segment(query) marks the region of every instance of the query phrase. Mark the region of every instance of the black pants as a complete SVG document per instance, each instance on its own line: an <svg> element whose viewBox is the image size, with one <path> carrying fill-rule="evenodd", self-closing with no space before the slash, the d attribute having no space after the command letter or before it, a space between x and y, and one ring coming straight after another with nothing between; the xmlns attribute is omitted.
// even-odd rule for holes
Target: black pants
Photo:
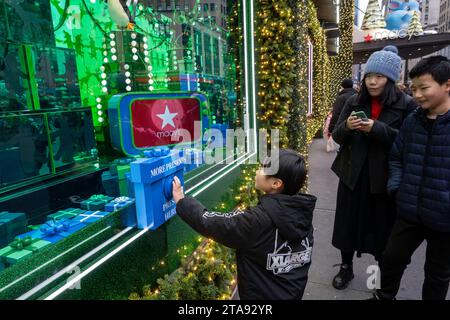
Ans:
<svg viewBox="0 0 450 320"><path fill-rule="evenodd" d="M381 287L376 293L383 299L393 299L397 294L404 271L409 263L414 252L425 239L427 241L425 268L425 278L422 290L422 298L425 300L445 300L449 286L450 276L450 233L442 233L434 231L426 227L422 224L412 223L400 218L397 218L387 245L383 255L383 263L381 267Z"/></svg>

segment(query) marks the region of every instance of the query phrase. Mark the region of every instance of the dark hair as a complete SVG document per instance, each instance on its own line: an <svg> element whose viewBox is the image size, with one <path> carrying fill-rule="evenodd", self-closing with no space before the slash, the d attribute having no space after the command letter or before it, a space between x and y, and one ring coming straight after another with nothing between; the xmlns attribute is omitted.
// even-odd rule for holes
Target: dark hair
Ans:
<svg viewBox="0 0 450 320"><path fill-rule="evenodd" d="M426 74L430 74L435 81L441 85L448 81L450 78L450 63L449 59L443 56L434 56L425 58L418 62L418 64L413 67L409 73L409 76L411 79L419 77Z"/></svg>
<svg viewBox="0 0 450 320"><path fill-rule="evenodd" d="M276 174L269 176L278 178L283 181L284 187L282 194L293 195L298 193L303 186L305 182L307 173L305 161L303 157L295 151L288 149L280 149L278 159L266 159L263 163L263 167L270 167L273 163L275 166L278 161L278 170Z"/></svg>
<svg viewBox="0 0 450 320"><path fill-rule="evenodd" d="M391 105L397 101L401 92L392 80L388 78L388 82L387 82L383 91L380 97L380 101L383 105L387 105L387 106ZM362 81L359 94L358 95L358 103L361 105L370 105L372 97L369 92L365 83L365 78L366 80L367 74Z"/></svg>
<svg viewBox="0 0 450 320"><path fill-rule="evenodd" d="M353 80L351 79L346 79L341 82L341 86L344 88L353 88Z"/></svg>

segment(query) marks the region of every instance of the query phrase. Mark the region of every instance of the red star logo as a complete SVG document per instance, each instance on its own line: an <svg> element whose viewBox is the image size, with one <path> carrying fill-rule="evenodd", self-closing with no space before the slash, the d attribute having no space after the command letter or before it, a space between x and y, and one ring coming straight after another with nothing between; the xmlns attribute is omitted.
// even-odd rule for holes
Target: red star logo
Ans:
<svg viewBox="0 0 450 320"><path fill-rule="evenodd" d="M364 36L364 42L371 42L373 38L369 33L368 35Z"/></svg>

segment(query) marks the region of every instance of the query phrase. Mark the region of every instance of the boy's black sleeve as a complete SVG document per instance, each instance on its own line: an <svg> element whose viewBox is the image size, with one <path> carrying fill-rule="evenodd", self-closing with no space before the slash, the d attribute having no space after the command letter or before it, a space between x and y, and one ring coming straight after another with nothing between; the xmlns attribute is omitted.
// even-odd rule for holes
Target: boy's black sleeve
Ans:
<svg viewBox="0 0 450 320"><path fill-rule="evenodd" d="M265 219L250 209L245 211L236 210L232 212L226 213L212 212L207 210L202 204L192 197L185 197L178 202L176 209L178 215L197 232L204 236L212 239L228 247L236 249L243 249L250 246L263 227Z"/></svg>
<svg viewBox="0 0 450 320"><path fill-rule="evenodd" d="M387 187L388 194L392 195L396 193L398 190L402 181L403 173L403 150L405 146L405 135L408 129L407 127L408 118L404 123L397 136L392 146L389 157L389 177Z"/></svg>

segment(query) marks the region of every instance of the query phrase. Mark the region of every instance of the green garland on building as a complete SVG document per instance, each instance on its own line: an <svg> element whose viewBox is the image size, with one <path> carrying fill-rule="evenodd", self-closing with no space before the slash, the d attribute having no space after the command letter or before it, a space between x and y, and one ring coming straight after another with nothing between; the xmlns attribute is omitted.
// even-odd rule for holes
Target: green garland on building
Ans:
<svg viewBox="0 0 450 320"><path fill-rule="evenodd" d="M352 79L353 50L353 28L354 6L353 0L342 0L340 7L340 19L339 23L340 37L339 55L331 58L331 71L332 69L330 85L331 102L332 102L338 93L341 82L345 79ZM330 104L329 108L331 108L331 104Z"/></svg>
<svg viewBox="0 0 450 320"><path fill-rule="evenodd" d="M313 45L313 111L308 119L307 140L306 138L307 144L311 143L313 138L321 128L331 105L330 92L330 78L331 70L330 59L327 52L326 36L317 17L317 9L312 1L308 1L307 14L308 20L307 25L309 26L310 38Z"/></svg>

